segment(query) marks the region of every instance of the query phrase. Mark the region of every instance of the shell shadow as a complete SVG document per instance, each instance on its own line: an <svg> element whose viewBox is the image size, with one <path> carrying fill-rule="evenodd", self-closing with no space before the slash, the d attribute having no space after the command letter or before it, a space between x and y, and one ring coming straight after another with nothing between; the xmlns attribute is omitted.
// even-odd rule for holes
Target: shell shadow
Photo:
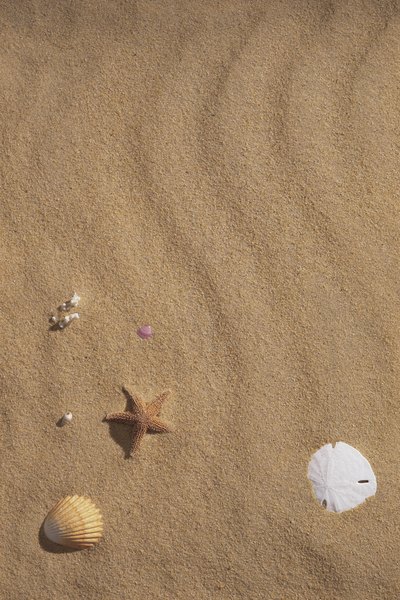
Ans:
<svg viewBox="0 0 400 600"><path fill-rule="evenodd" d="M73 321L69 321L63 326L61 328L59 322L53 323L49 326L48 331L51 332L62 332L69 328L71 326L72 322Z"/></svg>
<svg viewBox="0 0 400 600"><path fill-rule="evenodd" d="M57 315L54 315L57 321L53 322L52 317L49 318L49 326L48 331L53 332L61 332L68 328L71 325L72 321L68 321L68 322L63 324L63 326L60 326L60 321L66 316L69 314L65 314L64 315L65 311L60 311L60 307L59 307Z"/></svg>
<svg viewBox="0 0 400 600"><path fill-rule="evenodd" d="M78 552L81 550L77 548L70 548L56 544L52 542L45 536L44 531L44 521L40 528L38 536L38 540L41 547L44 551L55 554L62 554Z"/></svg>

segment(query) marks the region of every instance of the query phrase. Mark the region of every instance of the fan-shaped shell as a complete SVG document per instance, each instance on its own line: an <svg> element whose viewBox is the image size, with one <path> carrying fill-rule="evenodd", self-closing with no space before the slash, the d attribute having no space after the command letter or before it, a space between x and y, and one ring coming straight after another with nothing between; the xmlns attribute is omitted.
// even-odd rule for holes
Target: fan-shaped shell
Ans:
<svg viewBox="0 0 400 600"><path fill-rule="evenodd" d="M103 522L101 513L90 498L75 495L73 496L68 496L58 502L48 514L43 525L45 536L54 543L72 548L82 549L92 547L101 539L103 531Z"/></svg>
<svg viewBox="0 0 400 600"><path fill-rule="evenodd" d="M370 496L375 494L377 487L376 478L368 461L357 449L343 442L339 442L334 446L327 444L321 448L312 456L308 470L308 477L312 482L315 494L319 502L325 506L328 511L340 512L351 509L363 502Z"/></svg>

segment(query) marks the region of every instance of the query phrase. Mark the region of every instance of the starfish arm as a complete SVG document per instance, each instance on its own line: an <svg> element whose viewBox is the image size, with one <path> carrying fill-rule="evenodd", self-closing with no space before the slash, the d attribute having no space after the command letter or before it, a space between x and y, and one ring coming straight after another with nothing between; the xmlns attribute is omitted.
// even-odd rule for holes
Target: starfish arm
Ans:
<svg viewBox="0 0 400 600"><path fill-rule="evenodd" d="M136 422L133 428L132 434L132 438L130 454L131 455L133 454L139 449L140 443L147 430L147 426L145 424Z"/></svg>
<svg viewBox="0 0 400 600"><path fill-rule="evenodd" d="M162 421L157 417L153 417L150 422L148 427L151 431L161 433L166 433L171 431L170 427Z"/></svg>
<svg viewBox="0 0 400 600"><path fill-rule="evenodd" d="M151 417L153 417L158 416L161 410L161 408L163 404L167 399L170 394L170 390L167 390L162 393L158 396L151 402L147 405L146 410L147 414Z"/></svg>
<svg viewBox="0 0 400 600"><path fill-rule="evenodd" d="M132 419L132 415L130 413L126 412L120 412L116 413L111 413L107 414L104 418L104 420L108 422L127 423L131 423Z"/></svg>
<svg viewBox="0 0 400 600"><path fill-rule="evenodd" d="M122 388L126 396L128 397L131 404L132 411L131 412L135 414L144 414L145 410L145 404L138 395L131 392L128 388L124 386L123 388Z"/></svg>

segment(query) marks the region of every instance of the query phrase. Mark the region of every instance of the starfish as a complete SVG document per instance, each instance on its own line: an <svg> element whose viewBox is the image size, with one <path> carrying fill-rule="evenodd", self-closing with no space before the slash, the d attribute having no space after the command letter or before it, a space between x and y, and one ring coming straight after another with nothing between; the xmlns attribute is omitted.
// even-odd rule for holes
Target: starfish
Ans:
<svg viewBox="0 0 400 600"><path fill-rule="evenodd" d="M132 407L125 412L111 413L106 415L104 421L126 424L131 426L133 430L132 435L132 441L129 456L138 450L141 441L147 431L154 432L165 433L171 430L159 417L162 405L169 395L171 391L165 391L157 396L153 401L147 404L136 394L132 394L126 387L122 388Z"/></svg>

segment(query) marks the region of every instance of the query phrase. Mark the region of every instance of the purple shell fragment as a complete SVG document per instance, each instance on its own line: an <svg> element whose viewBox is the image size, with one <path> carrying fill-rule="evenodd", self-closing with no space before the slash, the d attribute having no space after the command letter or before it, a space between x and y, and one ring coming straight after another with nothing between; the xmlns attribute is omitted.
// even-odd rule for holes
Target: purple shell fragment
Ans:
<svg viewBox="0 0 400 600"><path fill-rule="evenodd" d="M142 339L148 339L152 337L153 333L152 327L149 325L144 325L140 327L139 327L137 331L138 336Z"/></svg>

